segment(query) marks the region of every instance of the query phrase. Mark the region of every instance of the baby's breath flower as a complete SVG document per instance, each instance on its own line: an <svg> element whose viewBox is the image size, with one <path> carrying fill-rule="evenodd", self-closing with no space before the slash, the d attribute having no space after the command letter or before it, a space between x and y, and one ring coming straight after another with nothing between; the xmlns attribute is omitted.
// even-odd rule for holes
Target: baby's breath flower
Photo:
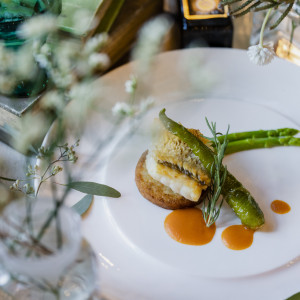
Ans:
<svg viewBox="0 0 300 300"><path fill-rule="evenodd" d="M34 188L29 184L28 183L24 185L23 188L24 193L29 194L34 194L35 192Z"/></svg>
<svg viewBox="0 0 300 300"><path fill-rule="evenodd" d="M25 79L29 79L33 78L36 74L37 70L37 66L33 56L32 53L32 48L29 46L25 46L27 47L23 47L20 49L15 57L16 67L15 73L21 78Z"/></svg>
<svg viewBox="0 0 300 300"><path fill-rule="evenodd" d="M50 62L49 58L51 55L51 49L49 45L47 44L42 45L44 46L40 46L37 42L33 49L33 55L35 59L43 69L44 67L45 69L50 68Z"/></svg>
<svg viewBox="0 0 300 300"><path fill-rule="evenodd" d="M57 30L57 18L53 16L44 14L34 17L31 18L22 25L21 24L20 32L20 36L26 38L41 37Z"/></svg>
<svg viewBox="0 0 300 300"><path fill-rule="evenodd" d="M40 146L42 147L38 148L38 153L37 158L41 158L47 156L48 156L49 150L50 149L43 147L45 146Z"/></svg>
<svg viewBox="0 0 300 300"><path fill-rule="evenodd" d="M125 82L125 91L130 94L133 94L135 91L137 87L137 80L135 76L131 76L131 78Z"/></svg>
<svg viewBox="0 0 300 300"><path fill-rule="evenodd" d="M10 187L10 190L19 191L20 189L20 180L16 180Z"/></svg>
<svg viewBox="0 0 300 300"><path fill-rule="evenodd" d="M53 176L62 171L64 169L61 167L56 165L56 166L53 167L51 171L51 175L53 175Z"/></svg>
<svg viewBox="0 0 300 300"><path fill-rule="evenodd" d="M60 70L52 69L50 71L51 77L56 86L63 89L67 89L73 84L76 82L76 77L73 72L72 74L71 72L65 73L60 72Z"/></svg>
<svg viewBox="0 0 300 300"><path fill-rule="evenodd" d="M251 61L256 64L261 66L264 65L268 64L272 61L275 56L275 52L274 51L272 42L269 42L269 43L262 45L264 46L259 45L251 46L249 47L247 53L249 57L250 61Z"/></svg>
<svg viewBox="0 0 300 300"><path fill-rule="evenodd" d="M146 98L147 99L141 101L140 106L140 113L144 113L145 112L154 105L154 101L155 102L153 98L151 97L150 97Z"/></svg>
<svg viewBox="0 0 300 300"><path fill-rule="evenodd" d="M64 99L63 95L60 93L56 91L49 91L49 92L45 94L45 95L42 99L41 104L43 108L55 109L57 111L62 111L65 106Z"/></svg>
<svg viewBox="0 0 300 300"><path fill-rule="evenodd" d="M27 171L26 176L28 177L36 174L38 168L37 165L33 166L29 164L27 168Z"/></svg>
<svg viewBox="0 0 300 300"><path fill-rule="evenodd" d="M150 65L152 57L158 53L161 49L162 43L166 33L170 29L171 23L170 19L160 16L146 23L142 28L139 34L139 38L137 44L137 45L134 49L133 56L134 54L134 59L141 59L144 63L144 68L147 69Z"/></svg>
<svg viewBox="0 0 300 300"><path fill-rule="evenodd" d="M93 69L91 70L103 70L107 68L109 66L110 62L109 58L106 54L102 53L94 53L89 56L88 61L89 66Z"/></svg>
<svg viewBox="0 0 300 300"><path fill-rule="evenodd" d="M135 111L133 107L127 103L123 102L117 102L112 109L112 112L114 116L131 116L135 114Z"/></svg>
<svg viewBox="0 0 300 300"><path fill-rule="evenodd" d="M88 55L98 51L107 43L108 39L108 35L105 33L101 33L89 39L84 46L83 51L83 53Z"/></svg>
<svg viewBox="0 0 300 300"><path fill-rule="evenodd" d="M76 162L78 159L77 155L76 157L76 152L74 151L72 147L67 151L68 160L71 162L76 163Z"/></svg>

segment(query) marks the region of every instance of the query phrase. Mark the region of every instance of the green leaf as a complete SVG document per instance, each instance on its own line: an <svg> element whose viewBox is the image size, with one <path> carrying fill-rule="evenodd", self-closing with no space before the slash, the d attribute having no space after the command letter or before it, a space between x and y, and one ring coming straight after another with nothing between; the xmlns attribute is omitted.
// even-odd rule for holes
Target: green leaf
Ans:
<svg viewBox="0 0 300 300"><path fill-rule="evenodd" d="M300 300L300 292L297 293L286 299L287 300Z"/></svg>
<svg viewBox="0 0 300 300"><path fill-rule="evenodd" d="M93 195L92 195L88 194L90 195L85 195L81 200L71 207L80 215L83 215L89 208L91 204L93 199Z"/></svg>
<svg viewBox="0 0 300 300"><path fill-rule="evenodd" d="M118 191L106 185L100 184L93 182L83 182L79 181L81 182L71 182L67 184L68 187L81 192L92 195L103 196L111 197L116 198L120 197L121 195Z"/></svg>

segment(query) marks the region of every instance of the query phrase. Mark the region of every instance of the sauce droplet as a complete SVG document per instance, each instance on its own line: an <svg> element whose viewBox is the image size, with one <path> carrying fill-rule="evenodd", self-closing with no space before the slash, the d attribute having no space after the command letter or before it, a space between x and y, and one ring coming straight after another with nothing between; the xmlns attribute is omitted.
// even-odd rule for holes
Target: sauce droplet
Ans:
<svg viewBox="0 0 300 300"><path fill-rule="evenodd" d="M213 224L209 227L206 227L205 220L204 222L202 211L196 208L188 208L186 209L179 209L174 211L167 216L165 220L164 225L166 231L170 237L178 242L185 244L192 245L203 245L208 243L212 240L216 230L215 224Z"/></svg>
<svg viewBox="0 0 300 300"><path fill-rule="evenodd" d="M271 207L272 211L278 214L284 214L288 213L291 209L291 208L288 203L285 202L280 200L275 200L271 203Z"/></svg>
<svg viewBox="0 0 300 300"><path fill-rule="evenodd" d="M250 247L252 244L253 240L254 230L249 229L243 225L233 225L228 227L222 232L222 233L221 237L224 244L224 245L230 249L235 250L243 250Z"/></svg>

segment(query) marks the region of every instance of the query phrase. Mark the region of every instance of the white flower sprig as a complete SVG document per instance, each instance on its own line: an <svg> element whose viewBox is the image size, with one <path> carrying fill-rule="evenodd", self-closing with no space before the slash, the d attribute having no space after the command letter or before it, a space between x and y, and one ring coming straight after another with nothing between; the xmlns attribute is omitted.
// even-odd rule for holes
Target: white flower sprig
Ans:
<svg viewBox="0 0 300 300"><path fill-rule="evenodd" d="M261 66L269 64L274 58L276 54L275 54L274 50L273 43L271 42L264 44L263 42L264 30L272 10L273 9L269 9L264 19L264 21L261 28L260 37L260 41L258 45L250 46L248 49L247 53L251 62L255 63L257 65Z"/></svg>
<svg viewBox="0 0 300 300"><path fill-rule="evenodd" d="M39 38L49 34L50 33L55 32L58 28L58 24L57 19L56 17L49 14L45 14L34 17L28 20L22 25L21 26L19 30L19 35L24 38Z"/></svg>
<svg viewBox="0 0 300 300"><path fill-rule="evenodd" d="M125 83L125 91L129 94L134 94L137 88L137 78L133 75L131 75L129 81L128 79Z"/></svg>
<svg viewBox="0 0 300 300"><path fill-rule="evenodd" d="M172 24L171 20L163 16L159 16L147 22L142 28L139 33L139 36L137 44L133 52L133 59L141 61L140 66L142 72L147 72L151 64L154 55L158 54L161 50L166 33L170 30Z"/></svg>
<svg viewBox="0 0 300 300"><path fill-rule="evenodd" d="M136 76L132 75L131 75L129 80L126 81L124 87L125 85L125 90L130 96L129 102L118 102L113 106L112 110L112 114L117 117L121 118L128 117L134 117L140 114L142 114L146 112L149 108L153 106L154 102L154 100L152 97L148 97L144 99L141 100L139 104L135 104L136 92L138 85L138 81Z"/></svg>
<svg viewBox="0 0 300 300"><path fill-rule="evenodd" d="M257 65L261 66L269 64L274 58L275 56L275 54L272 41L267 43L262 45L260 45L250 46L247 51L250 61L256 64Z"/></svg>

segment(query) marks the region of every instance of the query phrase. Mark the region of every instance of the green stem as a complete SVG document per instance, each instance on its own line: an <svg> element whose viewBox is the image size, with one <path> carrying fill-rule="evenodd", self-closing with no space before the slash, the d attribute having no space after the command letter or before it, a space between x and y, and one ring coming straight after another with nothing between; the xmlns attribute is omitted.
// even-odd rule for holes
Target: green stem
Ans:
<svg viewBox="0 0 300 300"><path fill-rule="evenodd" d="M272 8L270 8L267 13L264 19L261 29L260 35L260 39L259 44L262 49L263 47L263 41L264 31L268 20L272 10Z"/></svg>
<svg viewBox="0 0 300 300"><path fill-rule="evenodd" d="M33 225L32 220L33 222L32 217L32 202L30 198L28 197L26 197L26 222L28 229L30 235L33 236Z"/></svg>
<svg viewBox="0 0 300 300"><path fill-rule="evenodd" d="M0 175L0 180L9 181L14 182L18 179L9 178L1 176Z"/></svg>
<svg viewBox="0 0 300 300"><path fill-rule="evenodd" d="M57 214L56 219L56 229L57 245L57 249L60 249L62 245L62 237L60 217L59 214ZM59 201L57 195L56 185L54 181L52 176L51 185L51 189L54 201L56 206Z"/></svg>
<svg viewBox="0 0 300 300"><path fill-rule="evenodd" d="M39 243L41 239L45 233L47 229L50 225L53 219L57 216L59 208L63 205L66 198L70 190L70 189L68 186L60 200L61 201L56 201L54 210L50 213L47 219L43 225L42 226L35 239L35 240L34 244ZM31 255L31 251L30 250L27 254L27 256L29 256Z"/></svg>
<svg viewBox="0 0 300 300"><path fill-rule="evenodd" d="M290 38L289 43L289 47L287 55L288 57L290 56L290 52L292 44L294 37L294 33L297 26L296 22L293 20L291 20L291 26L292 26Z"/></svg>

